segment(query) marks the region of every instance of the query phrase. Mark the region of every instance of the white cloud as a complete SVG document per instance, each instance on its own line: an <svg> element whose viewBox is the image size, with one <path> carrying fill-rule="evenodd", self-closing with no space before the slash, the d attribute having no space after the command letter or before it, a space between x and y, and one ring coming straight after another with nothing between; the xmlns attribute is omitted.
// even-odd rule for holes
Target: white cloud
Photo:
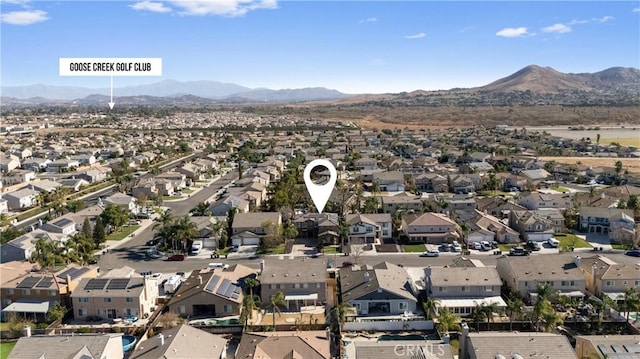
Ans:
<svg viewBox="0 0 640 359"><path fill-rule="evenodd" d="M146 1L141 1L129 6L133 9L135 10L148 11L159 13L165 13L170 12L173 10L171 8L167 7L162 3L158 2Z"/></svg>
<svg viewBox="0 0 640 359"><path fill-rule="evenodd" d="M416 34L410 35L405 36L406 39L418 39L423 38L427 36L425 33L421 32Z"/></svg>
<svg viewBox="0 0 640 359"><path fill-rule="evenodd" d="M589 20L573 20L569 22L568 25L573 25L584 24L589 23Z"/></svg>
<svg viewBox="0 0 640 359"><path fill-rule="evenodd" d="M369 18L363 19L357 22L360 24L365 23L370 23L377 22L377 18L375 17L371 17Z"/></svg>
<svg viewBox="0 0 640 359"><path fill-rule="evenodd" d="M592 18L592 22L593 21L597 23L603 23L608 22L614 20L614 17L612 16L605 16L601 18Z"/></svg>
<svg viewBox="0 0 640 359"><path fill-rule="evenodd" d="M250 11L258 9L273 9L277 8L277 0L172 0L169 2L177 7L181 8L180 15L193 15L197 16L212 15L229 16L231 17L244 15Z"/></svg>
<svg viewBox="0 0 640 359"><path fill-rule="evenodd" d="M528 35L533 35L529 33L527 27L519 27L517 28L505 28L497 32L496 35L498 36L510 38L521 37Z"/></svg>
<svg viewBox="0 0 640 359"><path fill-rule="evenodd" d="M31 10L27 11L16 11L5 13L0 15L0 21L4 23L15 25L29 25L48 20L47 14L45 11L37 10Z"/></svg>
<svg viewBox="0 0 640 359"><path fill-rule="evenodd" d="M567 33L572 31L571 27L568 26L560 23L559 23L543 28L542 31L546 33L559 33L557 34L563 33Z"/></svg>
<svg viewBox="0 0 640 359"><path fill-rule="evenodd" d="M638 8L635 8L631 11L633 12L640 13L640 7L636 7Z"/></svg>

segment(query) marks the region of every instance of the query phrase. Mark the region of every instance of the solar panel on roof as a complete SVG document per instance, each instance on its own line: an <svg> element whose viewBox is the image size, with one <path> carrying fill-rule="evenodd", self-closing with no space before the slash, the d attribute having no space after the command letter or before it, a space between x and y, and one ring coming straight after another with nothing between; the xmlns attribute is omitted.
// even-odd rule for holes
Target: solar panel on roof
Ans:
<svg viewBox="0 0 640 359"><path fill-rule="evenodd" d="M111 279L106 289L113 290L121 290L126 289L130 280L129 278L119 279L120 278L116 279Z"/></svg>
<svg viewBox="0 0 640 359"><path fill-rule="evenodd" d="M105 286L109 280L107 279L90 279L87 283L84 288L86 290L100 290L104 289Z"/></svg>
<svg viewBox="0 0 640 359"><path fill-rule="evenodd" d="M213 290L221 278L220 276L214 275L211 279L209 283L205 289L208 291L213 292Z"/></svg>
<svg viewBox="0 0 640 359"><path fill-rule="evenodd" d="M224 279L217 291L216 294L227 296L225 294L231 284L231 281L228 279Z"/></svg>
<svg viewBox="0 0 640 359"><path fill-rule="evenodd" d="M84 267L80 268L77 268L76 270L71 276L72 279L75 279L86 273L90 271L90 268Z"/></svg>
<svg viewBox="0 0 640 359"><path fill-rule="evenodd" d="M66 275L71 275L71 273L73 273L78 269L76 268L70 268L57 275L57 277L65 279L68 276Z"/></svg>
<svg viewBox="0 0 640 359"><path fill-rule="evenodd" d="M31 288L37 283L41 280L41 277L27 277L16 286L16 288Z"/></svg>
<svg viewBox="0 0 640 359"><path fill-rule="evenodd" d="M46 288L50 287L53 283L53 279L49 277L45 277L47 278L43 278L36 286L36 288Z"/></svg>
<svg viewBox="0 0 640 359"><path fill-rule="evenodd" d="M68 225L72 223L73 223L73 221L66 218L63 218L58 220L54 222L53 223L53 224L59 227L63 227Z"/></svg>
<svg viewBox="0 0 640 359"><path fill-rule="evenodd" d="M224 296L229 298L233 297L234 294L238 295L240 295L236 293L235 288L237 287L235 284L231 283L228 287L225 293L224 292Z"/></svg>

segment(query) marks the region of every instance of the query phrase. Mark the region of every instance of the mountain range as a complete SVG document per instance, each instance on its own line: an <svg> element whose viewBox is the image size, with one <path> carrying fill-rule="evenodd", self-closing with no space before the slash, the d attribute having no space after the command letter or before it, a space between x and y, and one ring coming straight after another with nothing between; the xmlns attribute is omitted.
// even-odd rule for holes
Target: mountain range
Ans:
<svg viewBox="0 0 640 359"><path fill-rule="evenodd" d="M165 80L150 84L114 88L114 102L133 105L176 104L239 103L278 103L329 100L344 100L392 95L350 95L321 87L277 90L262 88L253 89L236 84L211 81L198 81L182 82L174 80ZM537 94L549 94L573 91L631 94L637 96L640 91L640 70L636 68L613 67L596 73L563 73L548 67L530 65L508 76L480 87L450 90L472 94L496 94L518 92L529 92ZM28 86L1 86L2 104L74 103L83 104L96 104L109 102L110 87L95 89L80 87L37 84ZM418 90L411 93L421 95L431 92Z"/></svg>

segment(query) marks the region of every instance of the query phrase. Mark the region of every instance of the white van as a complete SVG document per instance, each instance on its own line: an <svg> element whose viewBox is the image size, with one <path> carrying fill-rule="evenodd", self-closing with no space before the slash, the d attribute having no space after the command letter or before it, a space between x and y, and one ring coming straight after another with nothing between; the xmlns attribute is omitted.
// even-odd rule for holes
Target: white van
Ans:
<svg viewBox="0 0 640 359"><path fill-rule="evenodd" d="M203 246L203 241L201 240L195 240L192 245L191 248L191 253L192 255L196 255L199 254Z"/></svg>
<svg viewBox="0 0 640 359"><path fill-rule="evenodd" d="M551 248L552 247L555 248L559 246L559 241L553 237L552 237L548 239L547 242Z"/></svg>
<svg viewBox="0 0 640 359"><path fill-rule="evenodd" d="M208 267L213 269L218 268L226 269L230 267L229 266L228 264L221 263L217 263L213 262L215 263L210 263L209 262Z"/></svg>

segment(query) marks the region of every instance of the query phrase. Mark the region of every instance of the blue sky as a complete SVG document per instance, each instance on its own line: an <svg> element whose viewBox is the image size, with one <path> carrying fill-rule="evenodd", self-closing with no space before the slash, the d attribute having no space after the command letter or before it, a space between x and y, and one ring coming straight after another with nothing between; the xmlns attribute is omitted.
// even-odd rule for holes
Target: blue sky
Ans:
<svg viewBox="0 0 640 359"><path fill-rule="evenodd" d="M479 86L508 75L529 64L548 66L564 72L596 72L613 66L640 67L640 1L607 2L581 1L559 2L510 2L358 1L195 0L185 1L46 1L0 0L1 82L3 86L26 85L39 83L96 87L109 87L109 79L102 77L58 77L58 58L63 57L162 57L164 76L157 78L114 78L114 86L148 83L163 79L190 80L211 80L236 83L247 87L290 88L321 86L349 93L377 93Z"/></svg>

